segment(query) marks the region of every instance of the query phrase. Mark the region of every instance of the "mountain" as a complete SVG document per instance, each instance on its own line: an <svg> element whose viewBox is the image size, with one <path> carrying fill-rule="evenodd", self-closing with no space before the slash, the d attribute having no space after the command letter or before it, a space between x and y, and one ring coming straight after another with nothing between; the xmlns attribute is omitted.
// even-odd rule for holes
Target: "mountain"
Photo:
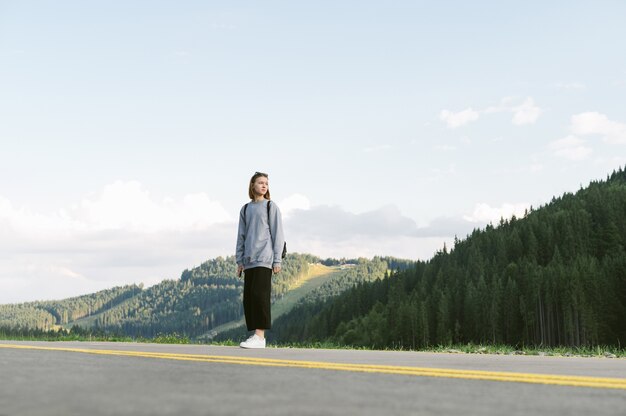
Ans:
<svg viewBox="0 0 626 416"><path fill-rule="evenodd" d="M429 345L457 343L502 343L511 345L556 346L625 345L626 339L626 172L621 168L602 181L592 181L586 188L554 198L544 206L528 210L522 218L502 219L496 228L490 224L483 230L476 229L463 240L456 239L450 252L445 246L429 261L419 261L409 270L396 272L381 280L361 283L335 297L298 306L276 320L269 335L274 340L289 342L329 341L344 345L403 348L418 348Z"/></svg>
<svg viewBox="0 0 626 416"><path fill-rule="evenodd" d="M194 268L182 272L180 279L165 280L147 289L136 285L119 287L91 294L58 301L42 301L0 306L0 328L37 328L45 330L63 328L81 332L93 331L131 336L153 337L158 335L175 333L191 337L203 337L214 332L214 328L221 328L238 322L243 315L242 299L243 279L236 276L236 266L234 256L211 259ZM322 259L308 254L290 253L284 261L281 273L273 276L272 289L272 301L282 313L287 311L304 296L314 296L321 298L338 293L350 287L357 281L372 279L371 275L382 276L387 270L387 261L377 258L373 260L361 259L348 260ZM350 263L367 265L361 274L355 275L351 271ZM412 263L407 260L384 258L394 265Z"/></svg>

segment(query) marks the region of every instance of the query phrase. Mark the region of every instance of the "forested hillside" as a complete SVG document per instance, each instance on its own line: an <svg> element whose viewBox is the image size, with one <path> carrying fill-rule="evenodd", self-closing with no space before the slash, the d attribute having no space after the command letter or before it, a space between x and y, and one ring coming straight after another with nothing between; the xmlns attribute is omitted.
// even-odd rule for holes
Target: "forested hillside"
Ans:
<svg viewBox="0 0 626 416"><path fill-rule="evenodd" d="M56 325L62 325L82 318L91 316L116 306L127 299L134 297L142 291L144 285L128 285L121 287L117 287L90 294L57 301L39 301L16 304L0 305L0 326L14 326L43 329L47 330L52 328Z"/></svg>
<svg viewBox="0 0 626 416"><path fill-rule="evenodd" d="M157 335L174 333L189 337L201 335L222 324L239 319L243 314L242 298L243 278L237 277L234 256L211 259L192 269L183 271L180 279L164 281L147 289L134 285L115 288L88 295L57 301L43 301L9 305L0 305L0 329L3 334L17 333L18 328L27 328L47 330L61 326L82 334L92 332L130 336L153 337ZM413 262L391 258L375 258L374 260L360 259L354 264L346 264L347 260L326 259L325 261L346 269L337 279L327 282L311 295L320 299L332 296L352 286L359 280L371 280L375 277L381 277L387 270L389 261L399 268L406 267ZM272 277L272 303L281 298L307 273L310 264L322 262L320 258L307 254L290 253L283 263L282 272Z"/></svg>
<svg viewBox="0 0 626 416"><path fill-rule="evenodd" d="M274 322L270 336L280 341L328 341L358 346L417 348L435 344L464 343L505 343L511 345L556 346L624 345L626 340L626 174L621 168L604 181L594 181L574 194L568 192L537 209L531 208L523 217L500 221L498 226L489 225L483 230L475 230L464 240L457 240L450 251L445 247L427 262L417 262L413 268L370 283L361 283L337 297L300 305Z"/></svg>
<svg viewBox="0 0 626 416"><path fill-rule="evenodd" d="M239 319L244 313L241 299L244 279L236 276L236 265L234 256L224 258L220 257L208 261L193 269L184 271L179 280L167 280L147 289L138 296L100 315L92 326L122 333L126 335L151 337L161 333L177 333L192 337L206 332L212 328L232 320ZM272 298L281 297L301 274L306 273L310 263L320 260L313 256L291 253L283 263L282 271L273 277Z"/></svg>
<svg viewBox="0 0 626 416"><path fill-rule="evenodd" d="M371 260L364 258L352 259L348 260L344 259L337 261L333 259L326 259L323 263L334 266L338 266L340 271L336 273L319 287L309 293L300 300L296 305L311 304L329 298L334 297L353 287L361 282L369 282L381 279L386 275L392 265L398 270L405 270L413 266L414 262L410 260L406 260L389 257L380 257L376 256ZM241 325L231 329L221 332L212 338L216 341L240 338L246 332L245 325Z"/></svg>
<svg viewBox="0 0 626 416"><path fill-rule="evenodd" d="M160 333L176 333L191 336L230 320L239 318L243 312L241 298L243 279L236 276L236 266L234 256L225 258L219 257L205 262L199 266L183 272L180 279L164 281L147 289L143 289L143 285L133 285L115 288L83 296L57 301L41 301L18 304L0 305L0 327L4 327L6 333L11 328L36 328L46 330L59 326L70 328L77 325L85 329L93 329L104 333L111 332L132 336L150 337ZM273 278L273 297L281 297L301 274L306 272L309 263L321 261L317 257L303 254L291 253L284 262L282 272Z"/></svg>

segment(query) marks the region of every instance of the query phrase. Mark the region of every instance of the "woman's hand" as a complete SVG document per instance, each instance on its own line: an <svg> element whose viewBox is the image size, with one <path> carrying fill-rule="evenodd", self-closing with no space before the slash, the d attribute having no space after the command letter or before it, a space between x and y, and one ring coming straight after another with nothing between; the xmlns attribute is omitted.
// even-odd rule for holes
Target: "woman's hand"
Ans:
<svg viewBox="0 0 626 416"><path fill-rule="evenodd" d="M273 266L273 272L274 274L278 274L281 270L281 266L280 265L277 265Z"/></svg>
<svg viewBox="0 0 626 416"><path fill-rule="evenodd" d="M242 272L244 268L243 265L238 265L237 270L237 276L240 277L241 277Z"/></svg>

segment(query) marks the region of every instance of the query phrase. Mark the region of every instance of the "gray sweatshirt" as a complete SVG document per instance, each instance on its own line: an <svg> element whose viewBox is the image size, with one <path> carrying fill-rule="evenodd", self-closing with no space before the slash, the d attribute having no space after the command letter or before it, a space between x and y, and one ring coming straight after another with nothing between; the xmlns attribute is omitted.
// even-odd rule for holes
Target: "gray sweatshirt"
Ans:
<svg viewBox="0 0 626 416"><path fill-rule="evenodd" d="M281 264L284 238L281 213L275 202L271 201L268 224L267 199L258 202L252 201L247 204L246 215L244 220L244 206L240 211L236 251L236 261L238 265L243 265L245 269L256 267L265 267L270 268Z"/></svg>

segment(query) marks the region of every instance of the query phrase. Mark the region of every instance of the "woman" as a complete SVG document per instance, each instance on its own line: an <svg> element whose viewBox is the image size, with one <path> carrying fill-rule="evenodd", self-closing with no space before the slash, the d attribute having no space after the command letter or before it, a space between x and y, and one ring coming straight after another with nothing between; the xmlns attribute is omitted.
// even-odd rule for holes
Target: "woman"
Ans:
<svg viewBox="0 0 626 416"><path fill-rule="evenodd" d="M237 272L239 277L244 271L244 286L243 301L246 324L249 331L254 330L254 334L245 341L240 343L241 348L265 348L266 344L265 335L265 330L271 328L270 298L272 273L280 273L284 240L281 214L279 208L274 202L270 202L270 194L267 173L257 172L251 178L248 191L251 201L242 207L240 213L236 252Z"/></svg>

